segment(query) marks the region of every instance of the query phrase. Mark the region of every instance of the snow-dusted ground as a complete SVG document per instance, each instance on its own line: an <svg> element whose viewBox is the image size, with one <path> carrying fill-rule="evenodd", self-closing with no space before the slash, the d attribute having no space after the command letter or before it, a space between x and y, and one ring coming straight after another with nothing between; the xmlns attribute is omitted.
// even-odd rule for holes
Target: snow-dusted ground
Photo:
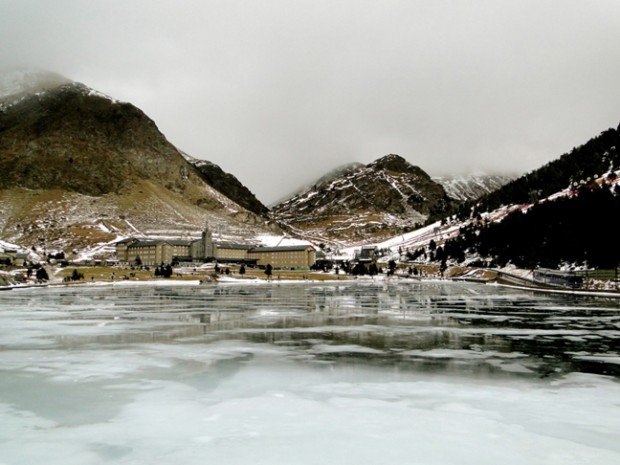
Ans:
<svg viewBox="0 0 620 465"><path fill-rule="evenodd" d="M380 249L389 249L391 253L381 260L386 262L390 259L399 259L398 249L404 251L408 249L413 251L421 247L426 247L433 239L439 246L447 240L458 236L460 228L471 224L473 220L457 221L451 220L444 224L439 221L411 232L400 234L384 241L370 245L375 245ZM490 212L481 213L481 218L486 222L500 222L508 215L516 210L527 211L534 204L515 204L501 207ZM568 186L567 188L555 193L544 199L539 200L543 202L553 200L574 194ZM355 251L359 250L359 246L341 248L340 253L350 258L354 257ZM588 181L601 185L610 173L606 173L596 179ZM620 181L620 170L614 172L617 178L610 183L612 188ZM521 273L518 269L514 273Z"/></svg>
<svg viewBox="0 0 620 465"><path fill-rule="evenodd" d="M492 175L481 173L473 173L465 175L439 176L434 176L433 180L441 184L444 188L448 196L461 201L478 199L483 195L498 189L516 177L511 175Z"/></svg>
<svg viewBox="0 0 620 465"><path fill-rule="evenodd" d="M254 239L266 247L286 246L307 245L312 243L310 241L295 238L288 236L284 235L266 234L259 234Z"/></svg>
<svg viewBox="0 0 620 465"><path fill-rule="evenodd" d="M619 305L615 302L559 296L532 297L530 293L486 286L443 282L409 283L270 284L261 286L99 287L28 289L5 292L0 301L0 463L13 465L30 463L61 464L307 464L615 464L620 462Z"/></svg>
<svg viewBox="0 0 620 465"><path fill-rule="evenodd" d="M4 252L5 251L13 250L21 252L25 250L24 248L18 245L4 241L0 240L0 251Z"/></svg>
<svg viewBox="0 0 620 465"><path fill-rule="evenodd" d="M0 240L0 252L15 251L19 253L24 253L28 255L28 259L33 261L37 261L41 260L40 255L32 251L32 250L19 245Z"/></svg>

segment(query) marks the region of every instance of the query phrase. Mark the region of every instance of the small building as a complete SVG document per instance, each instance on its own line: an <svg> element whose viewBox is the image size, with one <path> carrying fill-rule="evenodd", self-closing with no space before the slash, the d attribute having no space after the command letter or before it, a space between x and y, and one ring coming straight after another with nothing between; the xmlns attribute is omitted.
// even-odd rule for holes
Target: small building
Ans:
<svg viewBox="0 0 620 465"><path fill-rule="evenodd" d="M19 252L15 254L13 261L13 265L16 266L22 267L26 265L28 261L29 254L27 253L19 253Z"/></svg>
<svg viewBox="0 0 620 465"><path fill-rule="evenodd" d="M93 256L90 260L86 262L92 266L113 266L118 264L118 260L110 257L110 256L106 254L107 255L97 255Z"/></svg>
<svg viewBox="0 0 620 465"><path fill-rule="evenodd" d="M28 260L28 253L18 252L17 250L9 249L0 250L0 265L11 266L16 266L20 267L25 266Z"/></svg>
<svg viewBox="0 0 620 465"><path fill-rule="evenodd" d="M333 264L333 262L322 249L315 252L315 266L320 269L326 269L330 268Z"/></svg>
<svg viewBox="0 0 620 465"><path fill-rule="evenodd" d="M360 249L355 252L355 259L360 262L372 262L376 260L378 255L378 248L375 246L369 245L371 246L364 246Z"/></svg>
<svg viewBox="0 0 620 465"><path fill-rule="evenodd" d="M0 265L9 266L9 265L13 265L17 252L13 250L1 250L0 248Z"/></svg>
<svg viewBox="0 0 620 465"><path fill-rule="evenodd" d="M573 271L566 271L547 269L540 268L533 271L533 279L536 283L559 287L570 288L579 288L583 286L583 276Z"/></svg>

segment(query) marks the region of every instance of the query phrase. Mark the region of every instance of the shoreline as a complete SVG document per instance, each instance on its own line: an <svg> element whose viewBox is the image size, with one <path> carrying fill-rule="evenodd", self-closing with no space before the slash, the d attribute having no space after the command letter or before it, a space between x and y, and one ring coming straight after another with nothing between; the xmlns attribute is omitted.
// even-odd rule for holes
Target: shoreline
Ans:
<svg viewBox="0 0 620 465"><path fill-rule="evenodd" d="M493 282L488 282L487 285L511 288L521 290L549 293L582 296L590 296L612 298L620 298L620 292L612 291L588 290L579 290L559 289L535 287L522 286Z"/></svg>
<svg viewBox="0 0 620 465"><path fill-rule="evenodd" d="M559 289L501 283L490 280L482 280L464 279L460 277L449 278L396 276L362 276L356 277L342 275L338 278L330 279L273 279L269 280L261 278L243 278L227 276L218 278L210 282L203 282L199 279L161 279L73 282L51 282L39 284L19 284L0 287L0 291L5 291L23 289L58 287L66 288L73 287L121 287L142 286L163 287L221 285L231 286L236 285L268 285L314 283L335 284L362 283L366 284L377 283L388 283L392 281L403 282L444 282L448 281L461 283L468 282L475 284L482 284L532 292L608 298L620 298L620 292L599 290L579 290Z"/></svg>

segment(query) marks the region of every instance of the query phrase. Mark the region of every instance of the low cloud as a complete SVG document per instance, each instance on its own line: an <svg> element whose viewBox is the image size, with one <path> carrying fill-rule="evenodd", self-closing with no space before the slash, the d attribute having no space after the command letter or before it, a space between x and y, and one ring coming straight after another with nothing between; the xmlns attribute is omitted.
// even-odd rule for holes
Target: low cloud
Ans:
<svg viewBox="0 0 620 465"><path fill-rule="evenodd" d="M170 141L193 156L211 160L236 175L267 204L338 165L353 161L368 162L387 153L398 153L433 174L472 172L523 172L547 162L620 120L620 89L617 84L620 66L620 3L614 0L593 2L489 1L473 2L423 1L207 1L203 2L105 1L0 1L0 67L28 66L52 70L113 96L134 103L152 117Z"/></svg>

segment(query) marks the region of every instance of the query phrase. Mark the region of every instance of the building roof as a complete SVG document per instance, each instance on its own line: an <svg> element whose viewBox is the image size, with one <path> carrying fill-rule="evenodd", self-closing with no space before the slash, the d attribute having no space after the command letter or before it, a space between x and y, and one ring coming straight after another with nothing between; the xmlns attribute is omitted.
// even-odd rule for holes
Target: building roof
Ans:
<svg viewBox="0 0 620 465"><path fill-rule="evenodd" d="M129 247L142 247L155 246L166 242L168 241L160 240L139 240L129 245Z"/></svg>
<svg viewBox="0 0 620 465"><path fill-rule="evenodd" d="M141 247L154 246L162 244L166 244L174 246L190 246L191 242L190 240L178 239L137 239L129 240L131 239L126 239L121 242L125 243L129 243L128 247ZM116 244L121 243L120 241Z"/></svg>
<svg viewBox="0 0 620 465"><path fill-rule="evenodd" d="M192 241L191 240L179 239L174 239L170 240L166 240L162 242L166 242L171 245L176 246L189 246Z"/></svg>
<svg viewBox="0 0 620 465"><path fill-rule="evenodd" d="M127 238L116 242L116 244L122 244L135 242L140 240L136 238Z"/></svg>
<svg viewBox="0 0 620 465"><path fill-rule="evenodd" d="M533 271L536 273L543 275L555 276L566 277L574 276L578 274L578 271L570 270L560 270L540 268L538 268Z"/></svg>
<svg viewBox="0 0 620 465"><path fill-rule="evenodd" d="M214 243L214 244L217 248L222 249L246 250L252 249L254 246L252 245L236 243L218 242Z"/></svg>
<svg viewBox="0 0 620 465"><path fill-rule="evenodd" d="M276 247L259 247L251 248L248 252L255 253L279 252L298 251L303 251L309 249L315 249L311 245L307 244L307 245L284 246Z"/></svg>

